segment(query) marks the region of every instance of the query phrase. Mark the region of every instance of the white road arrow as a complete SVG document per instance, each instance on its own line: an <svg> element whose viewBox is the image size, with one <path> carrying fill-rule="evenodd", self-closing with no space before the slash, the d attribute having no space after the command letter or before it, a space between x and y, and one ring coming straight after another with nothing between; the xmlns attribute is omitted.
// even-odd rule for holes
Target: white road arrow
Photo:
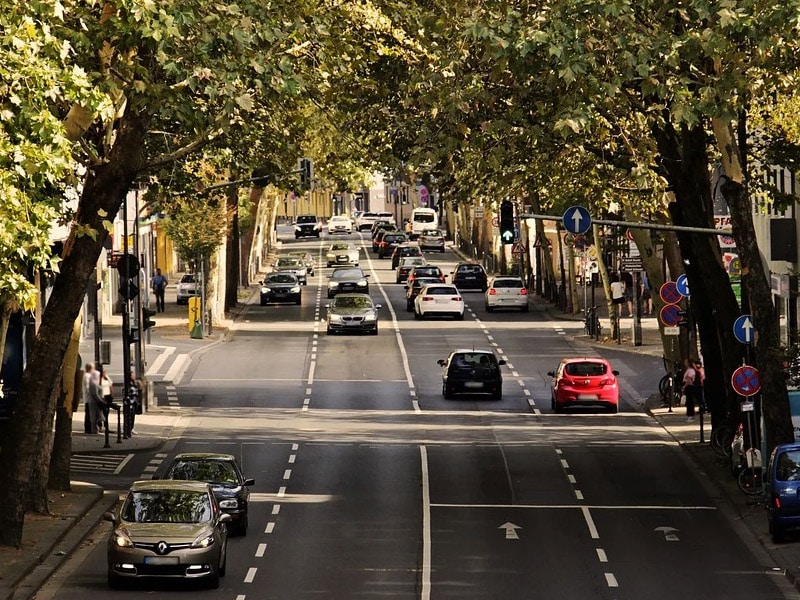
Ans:
<svg viewBox="0 0 800 600"><path fill-rule="evenodd" d="M665 541L679 541L679 537L675 534L679 531L678 529L666 526L655 528L654 532L655 531L660 532L664 534Z"/></svg>
<svg viewBox="0 0 800 600"><path fill-rule="evenodd" d="M742 328L744 331L745 342L750 343L752 338L752 334L753 326L752 322L748 316L742 323Z"/></svg>
<svg viewBox="0 0 800 600"><path fill-rule="evenodd" d="M509 522L506 522L497 529L505 529L505 539L518 540L519 538L516 530L521 528L521 527Z"/></svg>

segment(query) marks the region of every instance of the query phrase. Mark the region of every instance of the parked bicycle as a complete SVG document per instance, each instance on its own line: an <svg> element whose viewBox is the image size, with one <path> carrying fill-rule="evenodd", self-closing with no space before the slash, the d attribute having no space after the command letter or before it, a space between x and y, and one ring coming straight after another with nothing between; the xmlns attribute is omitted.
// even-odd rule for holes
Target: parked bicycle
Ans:
<svg viewBox="0 0 800 600"><path fill-rule="evenodd" d="M754 496L762 493L763 489L763 470L760 450L753 448L749 448L743 452L744 458L744 467L739 471L737 482L739 487L745 494Z"/></svg>
<svg viewBox="0 0 800 600"><path fill-rule="evenodd" d="M586 315L584 325L585 332L588 336L599 340L601 333L601 326L599 318L597 315L597 307L591 307L585 311Z"/></svg>
<svg viewBox="0 0 800 600"><path fill-rule="evenodd" d="M663 376L659 382L659 392L663 406L667 406L671 412L673 407L680 406L682 393L681 391L682 371L679 362L674 362L671 369ZM667 362L666 358L664 358L665 367Z"/></svg>
<svg viewBox="0 0 800 600"><path fill-rule="evenodd" d="M726 420L715 427L711 435L711 446L717 453L723 456L730 457L733 443L737 435L743 435L743 426L740 422L738 428L735 428ZM738 473L733 473L734 476Z"/></svg>

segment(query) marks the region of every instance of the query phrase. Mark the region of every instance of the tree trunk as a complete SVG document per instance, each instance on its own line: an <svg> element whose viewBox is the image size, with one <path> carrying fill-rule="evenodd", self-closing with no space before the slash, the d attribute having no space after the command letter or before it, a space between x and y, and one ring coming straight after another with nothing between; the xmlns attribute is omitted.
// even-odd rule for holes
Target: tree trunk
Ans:
<svg viewBox="0 0 800 600"><path fill-rule="evenodd" d="M226 196L227 202L227 209L226 214L229 221L226 238L227 246L226 258L225 297L224 311L227 312L238 305L238 293L240 281L241 263L239 222L238 213L238 202L239 186L231 186ZM234 179L238 178L238 171L231 171Z"/></svg>
<svg viewBox="0 0 800 600"><path fill-rule="evenodd" d="M47 405L41 419L45 425L41 430L39 441L32 449L34 464L38 466L30 472L24 507L25 512L31 512L39 514L49 514L48 498L49 462L52 456L53 444L53 427L57 398L60 394L61 385L57 385L53 390L53 399ZM59 378L63 369L58 368Z"/></svg>
<svg viewBox="0 0 800 600"><path fill-rule="evenodd" d="M0 489L0 545L18 547L21 543L28 483L34 470L47 470L48 462L38 463L31 451L53 425L42 418L56 398L52 391L59 385L60 369L53 369L53 364L62 364L75 320L79 314L89 279L96 266L107 233L103 227L103 220L117 213L142 164L141 156L147 124L144 118L126 115L118 123L116 142L103 163L92 167L86 179L75 219L78 225L97 231L96 237L77 233L78 228L74 226L65 245L63 259L22 377L19 396L23 401L15 403L8 434L0 452L0 480L4 484Z"/></svg>
<svg viewBox="0 0 800 600"><path fill-rule="evenodd" d="M691 292L691 305L694 319L698 326L706 375L705 390L706 401L712 412L712 421L717 422L728 414L739 415L739 401L728 384L733 370L741 364L742 346L736 340L733 333L733 323L740 313L727 273L722 264L720 250L716 236L698 233L677 232L680 250ZM673 222L678 225L713 228L713 220L707 148L708 139L702 126L677 130L668 124L661 128L653 128L665 174L674 192L675 201L671 206ZM685 353L692 351L686 347Z"/></svg>
<svg viewBox="0 0 800 600"><path fill-rule="evenodd" d="M742 266L742 277L749 300L749 311L752 315L757 336L755 346L755 356L761 387L760 396L767 454L777 445L794 441L794 435L781 353L779 325L770 290L769 274L757 243L751 210L751 201L744 180L743 168L731 124L715 118L712 122L714 132L723 160L723 167L727 180L720 187L729 207L733 234Z"/></svg>
<svg viewBox="0 0 800 600"><path fill-rule="evenodd" d="M83 373L80 363L79 349L82 320L79 316L75 321L71 338L64 358L60 391L57 403L55 429L53 439L53 447L50 458L48 484L49 488L68 492L71 488L70 476L72 419L73 408L76 403L76 396L82 390L82 379Z"/></svg>

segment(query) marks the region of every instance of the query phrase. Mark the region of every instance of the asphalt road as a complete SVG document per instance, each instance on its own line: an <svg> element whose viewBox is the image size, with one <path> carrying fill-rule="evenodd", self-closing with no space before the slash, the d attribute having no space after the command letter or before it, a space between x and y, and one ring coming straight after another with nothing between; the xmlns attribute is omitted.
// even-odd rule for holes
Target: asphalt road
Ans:
<svg viewBox="0 0 800 600"><path fill-rule="evenodd" d="M350 600L354 598L453 599L591 598L664 600L678 598L773 599L791 597L746 546L682 452L639 406L655 387L660 364L648 356L615 354L611 357L625 382L619 415L590 410L561 415L551 414L547 373L563 356L585 354L564 333L576 323L548 321L539 313L484 312L482 293L465 293L468 312L463 322L445 318L414 321L388 263L365 255L361 265L371 274L371 296L383 305L379 336L327 336L323 325L327 268L320 268L305 288L301 306L251 306L229 336L191 365L177 391L182 417L180 435L157 453L135 458L117 477L103 476L102 483L124 490L132 479L148 477L176 452L206 450L236 453L247 476L255 478L248 536L230 539L228 571L220 590L200 592L207 598ZM113 593L106 588L105 541L110 525L104 522L38 599L129 598L144 591L161 598L186 597L183 585L150 585ZM438 360L457 347L492 348L506 360L503 400L442 400ZM429 257L447 271L458 259L450 252ZM285 242L320 252L324 241Z"/></svg>

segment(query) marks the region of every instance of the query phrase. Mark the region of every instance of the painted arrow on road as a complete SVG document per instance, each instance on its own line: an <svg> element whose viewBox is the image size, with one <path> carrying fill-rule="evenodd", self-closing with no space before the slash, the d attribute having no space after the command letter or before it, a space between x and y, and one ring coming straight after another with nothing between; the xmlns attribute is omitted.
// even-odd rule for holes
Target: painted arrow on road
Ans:
<svg viewBox="0 0 800 600"><path fill-rule="evenodd" d="M519 540L519 537L516 530L521 528L521 527L509 522L506 522L497 529L505 529L505 539Z"/></svg>
<svg viewBox="0 0 800 600"><path fill-rule="evenodd" d="M655 528L654 532L655 531L660 532L664 534L665 541L679 541L679 537L675 534L679 531L678 529L666 526Z"/></svg>

